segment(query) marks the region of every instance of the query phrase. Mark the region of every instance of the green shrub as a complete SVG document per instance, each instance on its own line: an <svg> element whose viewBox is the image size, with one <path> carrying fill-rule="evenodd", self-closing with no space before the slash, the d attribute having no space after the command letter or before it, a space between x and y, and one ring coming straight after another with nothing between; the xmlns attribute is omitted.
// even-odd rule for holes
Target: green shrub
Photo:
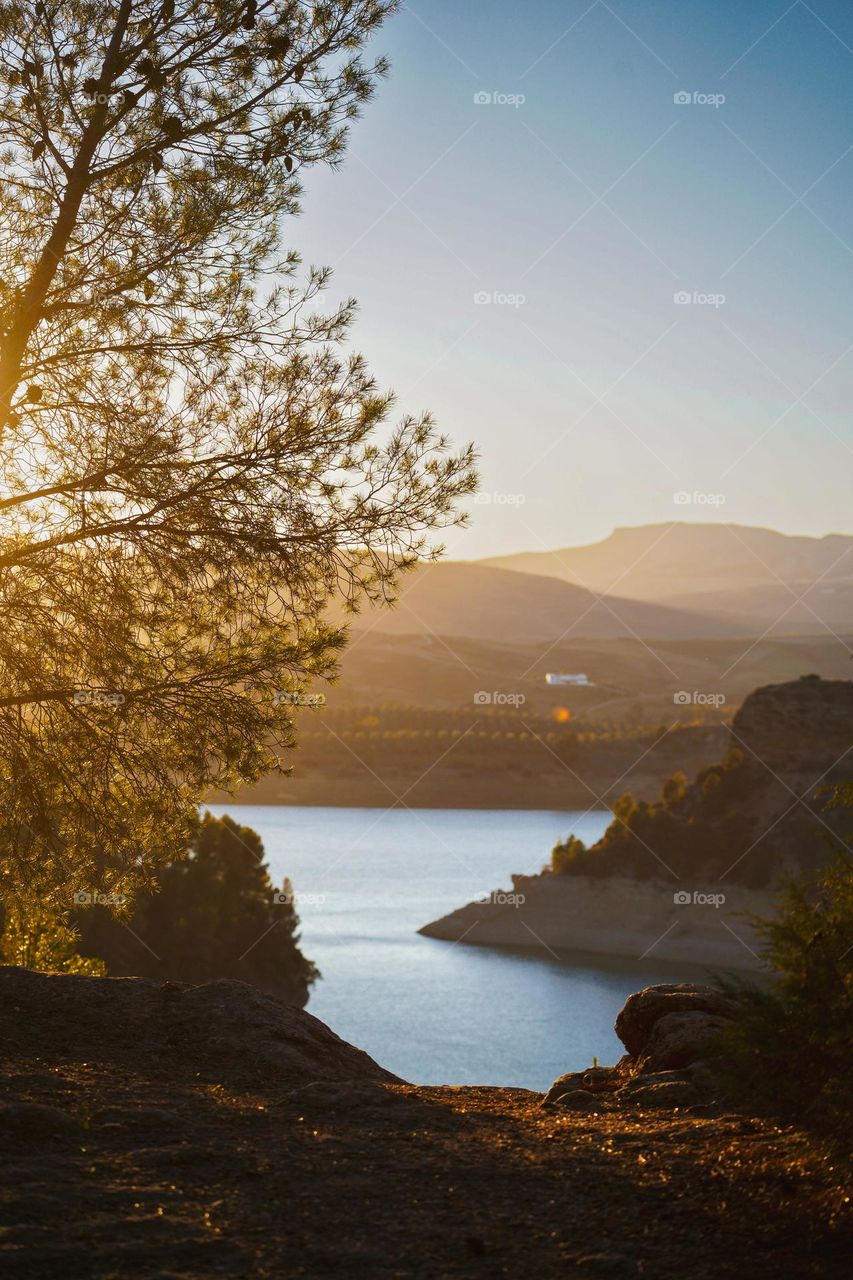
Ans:
<svg viewBox="0 0 853 1280"><path fill-rule="evenodd" d="M79 934L69 923L67 916L38 908L29 902L7 903L3 910L2 933L0 937L0 964L19 966L43 972L71 973L97 976L105 973L106 967L101 959L79 955Z"/></svg>
<svg viewBox="0 0 853 1280"><path fill-rule="evenodd" d="M573 866L581 855L586 853L586 847L582 841L573 835L569 835L565 841L557 844L552 850L551 861L551 869L553 873L562 875L567 874L572 870L577 869Z"/></svg>
<svg viewBox="0 0 853 1280"><path fill-rule="evenodd" d="M844 855L822 871L815 886L804 881L788 884L775 919L754 921L764 940L764 952L772 974L770 986L762 990L743 981L721 980L721 987L744 1003L744 1016L729 1027L719 1041L717 1066L730 1091L759 1107L837 1131L853 1134L853 888L853 863Z"/></svg>

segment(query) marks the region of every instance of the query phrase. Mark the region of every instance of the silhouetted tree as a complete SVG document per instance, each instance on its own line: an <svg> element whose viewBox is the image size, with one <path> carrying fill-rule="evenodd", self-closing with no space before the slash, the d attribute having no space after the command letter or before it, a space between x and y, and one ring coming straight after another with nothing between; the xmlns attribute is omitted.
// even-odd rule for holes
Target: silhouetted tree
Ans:
<svg viewBox="0 0 853 1280"><path fill-rule="evenodd" d="M229 976L250 982L301 1007L306 1003L311 985L320 975L299 949L298 920L292 887L287 880L279 891L273 883L264 860L264 847L258 834L227 816L220 820L206 814L188 857L170 863L161 870L159 893L139 895L126 922L102 905L84 909L76 917L80 938L78 952L104 960L110 974L162 977L196 983Z"/></svg>
<svg viewBox="0 0 853 1280"><path fill-rule="evenodd" d="M293 741L289 707L275 696L333 673L345 632L325 621L329 600L391 595L400 572L433 548L429 531L458 519L458 499L473 488L471 452L453 456L425 416L377 435L391 404L356 355L344 361L336 351L354 313L352 300L326 316L313 309L329 272L313 267L301 281L297 255L280 248L282 216L298 211L302 169L340 160L348 122L370 96L385 63L365 64L359 51L394 6L392 0L161 0L15 0L0 4L0 219L0 746L0 892L64 909L81 886L119 892L145 884L186 845L205 789L258 778Z"/></svg>

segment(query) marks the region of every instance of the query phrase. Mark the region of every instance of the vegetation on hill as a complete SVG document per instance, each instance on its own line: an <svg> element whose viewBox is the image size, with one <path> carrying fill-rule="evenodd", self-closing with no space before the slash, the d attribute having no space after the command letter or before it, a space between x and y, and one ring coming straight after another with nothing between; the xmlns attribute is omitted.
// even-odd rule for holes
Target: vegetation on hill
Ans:
<svg viewBox="0 0 853 1280"><path fill-rule="evenodd" d="M702 768L691 786L680 770L664 783L659 801L650 803L626 793L614 805L614 819L601 839L588 850L575 836L554 846L550 868L558 874L578 874L596 876L622 875L640 879L656 878L669 867L679 878L700 876L710 880L720 877L750 848L756 823L754 803L766 784L764 777L733 747L720 763ZM745 865L737 866L735 879L754 888L768 883L779 864L779 851L770 839L755 848Z"/></svg>
<svg viewBox="0 0 853 1280"><path fill-rule="evenodd" d="M833 844L828 824L815 819L811 812L797 809L796 801L788 797L789 813L777 825L767 814L766 800L771 783L771 777L737 748L731 748L721 762L701 769L691 785L680 770L664 783L659 801L651 803L624 793L613 807L614 818L601 839L588 849L575 836L554 846L550 869L558 874L576 874L602 877L619 875L640 879L660 878L671 872L681 879L713 881L725 876L747 887L760 888L777 881L784 870L816 869L828 859ZM835 824L840 836L851 829L850 818Z"/></svg>
<svg viewBox="0 0 853 1280"><path fill-rule="evenodd" d="M748 698L736 716L732 732L734 741L721 761L701 768L692 783L681 770L666 779L657 802L648 802L624 793L613 807L614 818L601 839L589 849L573 836L553 848L550 868L554 873L599 876L620 875L643 879L674 875L688 883L726 878L755 889L778 881L787 873L814 873L827 862L835 845L853 836L853 808L830 804L830 797L850 772L849 751L841 748L851 735L851 688L847 682L825 682L812 675L790 684L759 690ZM776 753L771 766L750 745L757 740L763 754ZM810 710L816 713L809 724L803 723Z"/></svg>

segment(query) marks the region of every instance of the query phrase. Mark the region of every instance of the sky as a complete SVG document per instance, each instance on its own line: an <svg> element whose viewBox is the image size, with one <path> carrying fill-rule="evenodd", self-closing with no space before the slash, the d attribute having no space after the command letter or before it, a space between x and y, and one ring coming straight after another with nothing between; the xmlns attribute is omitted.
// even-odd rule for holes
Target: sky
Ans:
<svg viewBox="0 0 853 1280"><path fill-rule="evenodd" d="M354 128L342 167L307 174L302 215L286 228L286 240L309 262L335 268L329 301L355 295L361 304L351 344L365 354L380 384L397 391L397 415L428 410L456 443L474 440L480 453L481 496L471 503L471 527L446 536L449 554L466 558L595 542L618 526L685 520L719 520L812 535L851 531L853 328L853 6L846 0L647 0L642 5L620 0L416 0L388 22L371 47L390 56L393 70Z"/></svg>

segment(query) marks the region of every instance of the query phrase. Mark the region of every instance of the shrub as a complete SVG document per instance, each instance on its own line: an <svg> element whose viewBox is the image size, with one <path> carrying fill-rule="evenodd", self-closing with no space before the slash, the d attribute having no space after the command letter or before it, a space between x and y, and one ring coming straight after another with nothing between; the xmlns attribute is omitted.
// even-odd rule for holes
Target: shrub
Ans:
<svg viewBox="0 0 853 1280"><path fill-rule="evenodd" d="M557 844L552 851L551 860L551 870L556 874L566 874L575 869L573 865L580 856L586 852L586 847L582 840L570 834L565 841Z"/></svg>
<svg viewBox="0 0 853 1280"><path fill-rule="evenodd" d="M743 1002L745 1014L720 1037L718 1067L730 1091L761 1107L853 1135L853 1074L850 1069L853 1046L853 863L844 855L821 872L815 886L803 880L788 884L775 919L754 921L765 942L764 951L772 973L770 988L761 989L742 981L720 979L722 988Z"/></svg>
<svg viewBox="0 0 853 1280"><path fill-rule="evenodd" d="M33 904L17 901L5 908L0 939L0 964L14 965L43 972L59 972L97 976L105 973L106 967L101 959L81 956L78 951L79 935L69 923L67 917L37 908Z"/></svg>

